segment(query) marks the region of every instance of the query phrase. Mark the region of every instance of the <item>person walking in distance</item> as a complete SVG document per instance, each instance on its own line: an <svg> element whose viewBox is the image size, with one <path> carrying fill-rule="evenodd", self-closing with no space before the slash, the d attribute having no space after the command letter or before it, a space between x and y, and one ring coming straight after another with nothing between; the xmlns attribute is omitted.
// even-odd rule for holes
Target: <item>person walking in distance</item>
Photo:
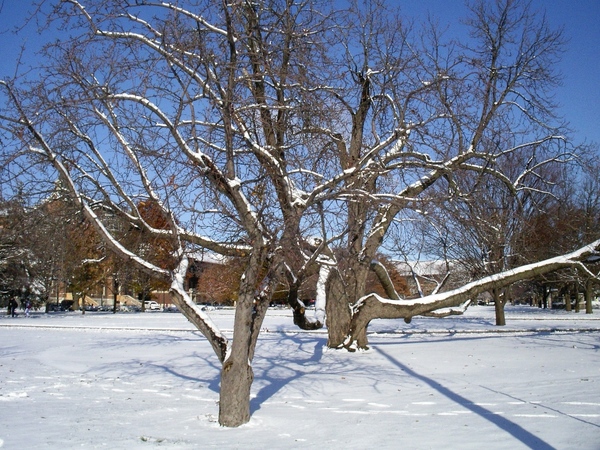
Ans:
<svg viewBox="0 0 600 450"><path fill-rule="evenodd" d="M16 317L16 310L18 305L16 300L13 298L12 297L9 301L8 308L8 314L12 315L10 316L12 317Z"/></svg>

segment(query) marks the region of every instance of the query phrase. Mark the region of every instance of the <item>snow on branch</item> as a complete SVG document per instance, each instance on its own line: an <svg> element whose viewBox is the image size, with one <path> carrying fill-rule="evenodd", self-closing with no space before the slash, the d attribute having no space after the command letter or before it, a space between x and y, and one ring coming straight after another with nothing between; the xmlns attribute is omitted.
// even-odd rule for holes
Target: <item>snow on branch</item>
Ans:
<svg viewBox="0 0 600 450"><path fill-rule="evenodd" d="M217 356L221 362L225 361L230 347L228 340L204 311L194 303L184 288L184 282L189 263L186 255L181 257L178 267L174 272L170 292L176 306L180 309L187 319L197 327L210 343Z"/></svg>
<svg viewBox="0 0 600 450"><path fill-rule="evenodd" d="M496 288L500 288L521 280L538 276L564 268L575 267L581 268L588 259L600 252L600 239L567 254L526 265L517 268L485 277L467 284L459 288L417 299L400 301L381 297L375 294L370 294L360 299L353 307L353 313L351 329L344 344L348 348L366 348L366 330L369 322L374 319L404 318L407 323L416 315L444 315L460 313L461 308L466 308L471 300L481 293Z"/></svg>
<svg viewBox="0 0 600 450"><path fill-rule="evenodd" d="M193 13L188 10L169 2L152 2L146 1L143 5L155 6L167 8L177 12L190 18L203 26L208 30L214 32L223 36L227 37L228 35L227 31L218 27L213 25L201 16ZM234 41L236 41L234 36Z"/></svg>
<svg viewBox="0 0 600 450"><path fill-rule="evenodd" d="M116 240L112 234L104 225L102 221L95 213L90 205L79 192L69 171L40 132L36 128L30 120L23 109L19 100L13 91L7 83L0 80L0 85L4 86L17 111L19 118L11 120L25 127L31 134L34 141L40 146L37 147L31 144L27 144L28 150L45 158L54 168L58 172L61 179L77 204L80 206L84 214L109 247L118 255L124 259L132 261L138 265L141 269L154 276L165 277L169 276L170 272L155 265L137 255L129 250Z"/></svg>
<svg viewBox="0 0 600 450"><path fill-rule="evenodd" d="M478 294L486 291L492 288L504 287L517 281L548 273L563 268L576 266L581 267L583 262L591 255L595 254L600 248L600 239L594 242L570 253L556 257L529 264L513 269L488 276L476 281L467 284L460 288L426 297L413 301L415 305L434 305L438 304L442 307L451 306L462 303L462 299L472 298ZM385 300L385 302L392 302L392 300Z"/></svg>
<svg viewBox="0 0 600 450"><path fill-rule="evenodd" d="M446 308L441 308L427 313L423 313L422 316L441 318L453 315L462 315L466 311L472 300L467 300L462 304L457 307L453 308L452 307Z"/></svg>

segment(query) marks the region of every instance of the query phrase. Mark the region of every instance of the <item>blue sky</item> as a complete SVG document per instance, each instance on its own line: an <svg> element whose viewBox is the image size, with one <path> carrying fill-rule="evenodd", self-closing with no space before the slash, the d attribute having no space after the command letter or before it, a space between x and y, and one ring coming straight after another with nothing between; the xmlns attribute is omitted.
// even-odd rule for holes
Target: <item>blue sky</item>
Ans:
<svg viewBox="0 0 600 450"><path fill-rule="evenodd" d="M532 0L532 7L546 12L548 21L553 28L564 27L564 35L568 42L558 71L562 74L563 84L556 92L556 102L561 106L560 112L568 121L576 132L576 138L578 142L585 140L600 143L600 0ZM465 16L466 8L462 0L396 0L408 16L426 18L428 11L438 18L440 24L449 24L450 31L460 27L459 19Z"/></svg>
<svg viewBox="0 0 600 450"><path fill-rule="evenodd" d="M556 100L561 106L561 112L577 132L576 137L579 142L586 140L600 143L600 0L532 0L534 7L545 9L550 23L554 27L564 27L565 36L569 41L559 69L563 76L563 86L556 91ZM12 31L16 25L23 23L27 14L32 8L33 0L0 0L2 7L0 11L0 77L11 76L14 72L15 64L21 45L26 44L31 51L42 43L35 24L31 24L16 36ZM448 24L451 31L459 28L459 18L464 16L465 10L464 3L460 0L396 0L407 16L420 20L430 12L439 19L440 25Z"/></svg>

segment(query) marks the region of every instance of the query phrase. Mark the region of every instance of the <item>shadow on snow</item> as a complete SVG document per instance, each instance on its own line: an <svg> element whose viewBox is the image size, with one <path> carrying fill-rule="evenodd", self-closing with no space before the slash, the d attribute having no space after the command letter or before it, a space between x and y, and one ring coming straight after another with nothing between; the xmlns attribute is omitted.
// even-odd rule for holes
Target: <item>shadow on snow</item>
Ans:
<svg viewBox="0 0 600 450"><path fill-rule="evenodd" d="M555 448L519 425L485 408L470 401L466 398L447 388L438 382L432 379L418 373L402 363L380 348L374 347L379 353L407 374L422 381L430 386L446 397L492 423L510 434L527 446L532 449L539 450L551 450Z"/></svg>

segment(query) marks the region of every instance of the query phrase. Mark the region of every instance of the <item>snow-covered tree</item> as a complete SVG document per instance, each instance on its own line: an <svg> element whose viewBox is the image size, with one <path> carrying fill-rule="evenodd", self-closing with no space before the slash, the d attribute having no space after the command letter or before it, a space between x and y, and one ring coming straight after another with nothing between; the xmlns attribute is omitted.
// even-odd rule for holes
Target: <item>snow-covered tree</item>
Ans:
<svg viewBox="0 0 600 450"><path fill-rule="evenodd" d="M233 427L249 420L249 399L252 376L251 362L260 326L270 299L268 294L285 268L279 242L286 242L286 250L295 251L302 214L307 208L307 195L292 177L304 177L315 169L301 160L315 161L302 132L302 116L311 117L311 109L303 110L304 104L317 104L308 81L324 54L322 38L317 39L311 52L313 35L334 35L326 16L310 2L302 4L198 3L185 9L170 3L95 2L89 5L74 1L56 2L55 16L70 23L71 38L45 49L51 60L42 82L26 93L11 83L3 83L6 109L2 111L4 128L20 142L19 147L6 148L7 168L21 157L50 162L72 194L72 198L101 235L108 248L157 277L171 280L171 293L180 310L206 335L222 364L220 423ZM237 296L234 339L230 341L214 325L209 316L192 302L183 286L189 259L199 248L247 260ZM171 265L148 258L143 246L133 245L115 225L123 222L170 243L175 262ZM141 201L153 203L167 226L158 226L144 216Z"/></svg>
<svg viewBox="0 0 600 450"><path fill-rule="evenodd" d="M469 23L472 38L466 43L446 41L434 25L418 35L402 24L401 15L382 1L350 2L345 9L335 10L337 1L245 1L143 2L64 0L54 2L53 16L69 33L46 47L47 59L36 84L2 81L1 117L7 168L24 163L51 165L70 192L73 200L113 252L152 275L170 281L175 304L208 339L222 365L219 422L228 427L248 422L253 355L271 291L285 279L296 324L305 328L323 327L326 312L330 347L365 348L368 322L377 317L405 318L463 304L478 293L545 271L577 264L598 246L598 242L569 255L483 279L456 290L416 300L402 301L376 257L394 220L415 210L445 186L443 200L464 200L454 182L455 176L493 176L513 191L526 188L540 165L565 159L567 147L547 98L556 78L551 70L560 49L560 34L549 29L543 19L513 0L474 5ZM245 260L237 297L233 340L228 339L192 301L183 287L190 255L202 249ZM107 218L116 217L169 245L174 262L152 260L112 229ZM320 269L315 318L309 317L298 297L300 285L316 266ZM530 154L526 164L514 179L503 171L504 161L519 150ZM389 299L366 292L370 271L377 273ZM145 218L139 201L150 202L161 217L161 227ZM335 247L344 246L345 263L337 261Z"/></svg>
<svg viewBox="0 0 600 450"><path fill-rule="evenodd" d="M361 48L353 56L352 64L360 69L362 75L353 78L358 100L352 113L354 130L348 147L355 150L351 160L381 165L383 170L376 170L354 182L358 190L366 193L361 201L354 199L349 208L347 241L353 267L339 277L344 299L337 300L335 295L328 296L328 304L338 303L337 314L345 314L350 324L366 313L365 323L379 316L375 299L369 313L359 304L353 303L364 296L364 281L371 262L390 228L432 202L469 202L472 193L464 189L458 181L466 178L473 187L492 177L510 195L529 188L541 166L568 158L563 136L556 124L548 91L557 81L552 70L561 44L560 34L551 30L542 18L517 2L482 2L474 5L467 23L472 38L469 42L444 44L436 27L426 33L427 44L420 52L408 44L406 53L396 56L403 66L387 64L379 59L385 29L372 30L370 10L357 18L367 38L360 40ZM333 339L333 344L356 342L362 347L366 336L348 336L344 325ZM522 166L515 169L511 163L517 153L526 153ZM409 320L415 310L408 308L405 313L397 313ZM392 143L383 151L384 136L388 136ZM382 309L394 309L387 303L381 303ZM396 313L382 311L381 315L388 317ZM402 67L399 74L392 72L396 67Z"/></svg>

